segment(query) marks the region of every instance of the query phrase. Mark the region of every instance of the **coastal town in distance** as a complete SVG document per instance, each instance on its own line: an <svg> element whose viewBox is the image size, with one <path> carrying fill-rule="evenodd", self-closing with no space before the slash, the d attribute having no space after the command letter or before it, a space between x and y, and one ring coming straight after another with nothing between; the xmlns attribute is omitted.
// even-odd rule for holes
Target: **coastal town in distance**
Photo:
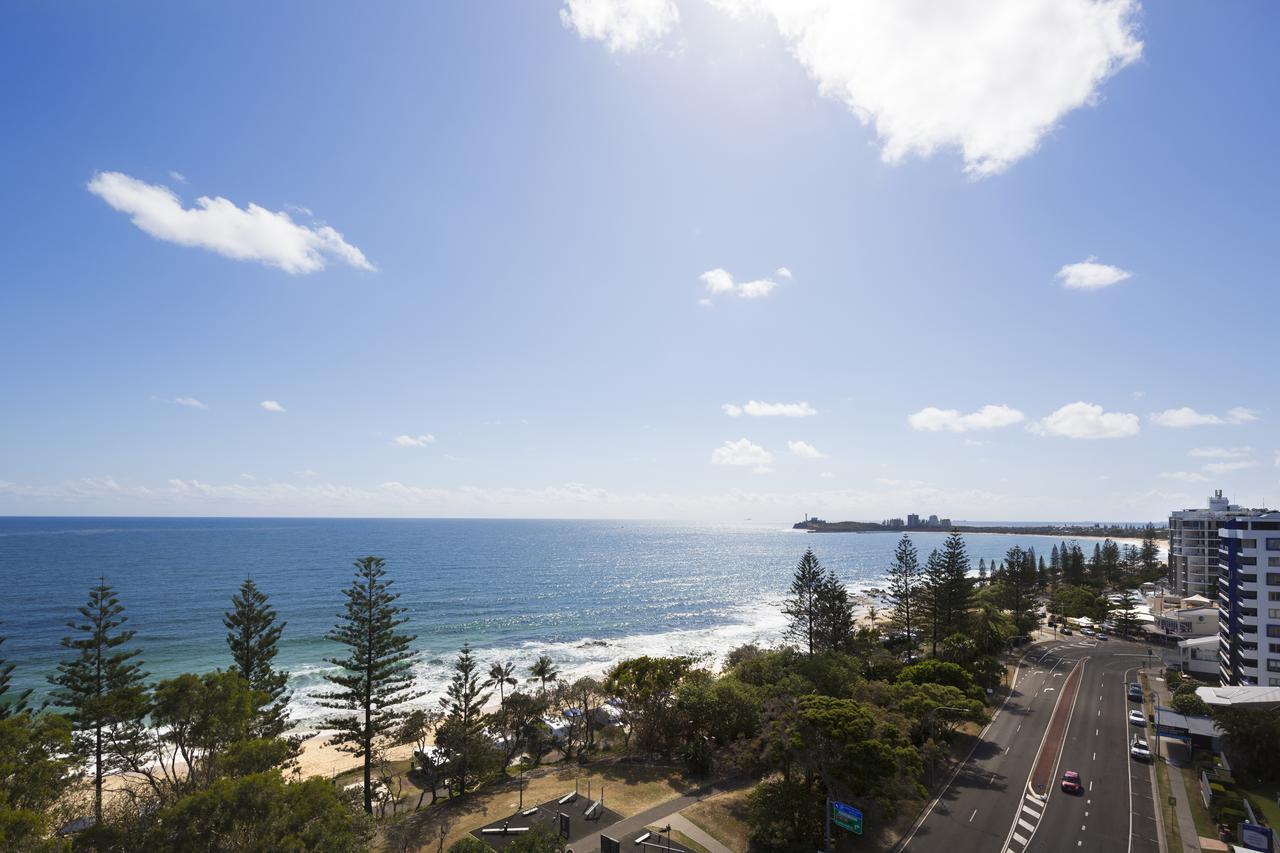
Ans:
<svg viewBox="0 0 1280 853"><path fill-rule="evenodd" d="M1280 2L1267 0L548 0L57 3L16 0L0 5L0 111L5 117L0 237L0 853L1280 853L1280 383L1277 374Z"/></svg>

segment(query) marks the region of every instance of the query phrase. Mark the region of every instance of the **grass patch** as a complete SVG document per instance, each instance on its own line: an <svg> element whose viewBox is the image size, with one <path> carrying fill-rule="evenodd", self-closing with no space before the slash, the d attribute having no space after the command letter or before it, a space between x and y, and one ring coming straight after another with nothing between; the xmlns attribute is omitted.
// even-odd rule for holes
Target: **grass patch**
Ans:
<svg viewBox="0 0 1280 853"><path fill-rule="evenodd" d="M714 838L733 850L746 850L748 846L747 803L751 788L746 788L716 795L702 800L683 810L681 814Z"/></svg>
<svg viewBox="0 0 1280 853"><path fill-rule="evenodd" d="M1169 804L1171 789L1168 777L1169 765L1161 760L1158 752L1159 746L1158 740L1151 737L1151 716L1154 712L1154 706L1150 700L1151 688L1148 676L1145 672L1139 672L1139 680L1143 689L1143 706L1148 722L1144 730L1153 749L1153 757L1159 797L1159 805L1165 836L1166 850L1182 850L1182 830L1178 823L1175 808ZM1186 827L1187 832L1196 827ZM1217 837L1215 832L1209 837Z"/></svg>
<svg viewBox="0 0 1280 853"><path fill-rule="evenodd" d="M695 853L710 853L709 850L678 830L673 829L670 833L670 840L676 844L682 845ZM655 832L655 836L663 837L659 833ZM648 827L651 831L655 829L654 827Z"/></svg>
<svg viewBox="0 0 1280 853"><path fill-rule="evenodd" d="M1196 830L1200 837L1213 838L1218 838L1217 828L1211 818L1200 794L1199 772L1194 766L1185 766L1175 769L1181 772Z"/></svg>
<svg viewBox="0 0 1280 853"><path fill-rule="evenodd" d="M1256 783L1247 786L1237 777L1236 786L1237 791L1248 796L1256 811L1273 829L1280 829L1280 805L1276 802L1277 795L1280 791L1280 785L1264 785Z"/></svg>

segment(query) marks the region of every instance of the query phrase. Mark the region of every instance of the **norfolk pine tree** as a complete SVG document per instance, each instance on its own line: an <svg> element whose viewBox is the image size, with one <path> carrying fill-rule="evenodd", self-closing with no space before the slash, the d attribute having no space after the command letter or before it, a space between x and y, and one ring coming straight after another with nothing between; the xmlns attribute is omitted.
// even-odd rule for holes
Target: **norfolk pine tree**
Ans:
<svg viewBox="0 0 1280 853"><path fill-rule="evenodd" d="M483 709L491 694L486 692L480 671L480 664L472 655L468 645L464 644L453 666L454 671L444 697L439 701L446 716L438 729L437 741L449 759L451 776L456 779L459 794L465 793L467 787L484 763L484 753L491 744L485 733L486 718Z"/></svg>
<svg viewBox="0 0 1280 853"><path fill-rule="evenodd" d="M58 663L58 673L49 679L55 690L51 693L55 706L68 709L73 732L73 751L77 757L93 764L94 813L96 821L101 824L103 779L107 773L122 770L131 763L125 758L146 750L144 721L149 703L140 664L133 661L140 650L120 650L134 635L134 630L121 630L127 618L114 590L101 578L99 584L91 588L87 604L78 608L82 620L68 622L66 626L79 634L62 638L62 647L77 652L74 658Z"/></svg>
<svg viewBox="0 0 1280 853"><path fill-rule="evenodd" d="M344 751L360 756L363 766L363 802L366 813L372 813L372 769L379 741L394 734L403 715L400 706L423 695L412 688L411 666L416 656L409 646L417 638L397 630L406 622L405 609L396 605L399 594L390 592L391 581L385 580L384 559L368 556L355 561L355 576L349 588L343 591L346 601L338 623L326 638L348 647L346 658L331 658L326 661L341 668L339 673L325 677L340 689L319 696L324 707L347 712L325 718L323 726L336 732L330 741Z"/></svg>
<svg viewBox="0 0 1280 853"><path fill-rule="evenodd" d="M792 597L784 602L783 611L790 621L786 634L790 638L800 641L807 653L812 656L820 644L819 632L820 628L819 603L820 593L826 573L810 547L804 554L797 565L790 591Z"/></svg>
<svg viewBox="0 0 1280 853"><path fill-rule="evenodd" d="M259 590L253 580L246 578L232 599L233 609L223 615L223 623L227 630L226 641L234 662L232 670L241 675L252 689L266 695L266 700L258 710L259 720L258 736L272 738L282 736L288 726L286 709L289 697L286 692L287 671L273 669L272 664L278 652L278 641L287 622L277 622L277 615L267 596Z"/></svg>
<svg viewBox="0 0 1280 853"><path fill-rule="evenodd" d="M891 604L890 621L894 629L905 633L913 650L916 644L915 631L920 628L919 600L921 573L916 549L908 536L904 534L895 549L894 558L888 573L888 598ZM983 573L985 576L985 564L983 564Z"/></svg>

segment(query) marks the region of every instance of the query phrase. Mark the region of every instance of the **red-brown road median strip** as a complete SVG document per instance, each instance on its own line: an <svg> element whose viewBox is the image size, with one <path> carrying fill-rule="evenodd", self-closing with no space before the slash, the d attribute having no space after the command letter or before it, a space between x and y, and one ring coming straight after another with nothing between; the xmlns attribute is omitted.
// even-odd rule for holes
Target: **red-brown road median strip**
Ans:
<svg viewBox="0 0 1280 853"><path fill-rule="evenodd" d="M1076 695L1082 678L1083 659L1077 663L1066 677L1056 702L1053 713L1030 776L1029 785L1032 792L1041 797L1046 797L1054 781L1055 770L1067 730Z"/></svg>

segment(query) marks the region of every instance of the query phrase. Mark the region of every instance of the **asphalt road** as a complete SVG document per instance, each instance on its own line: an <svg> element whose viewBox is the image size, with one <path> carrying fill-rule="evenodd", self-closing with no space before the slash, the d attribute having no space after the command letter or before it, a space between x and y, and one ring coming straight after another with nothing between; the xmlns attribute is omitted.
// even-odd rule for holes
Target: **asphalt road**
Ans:
<svg viewBox="0 0 1280 853"><path fill-rule="evenodd" d="M969 759L963 763L927 814L898 849L912 853L1006 853L1040 853L1073 849L1157 853L1150 766L1129 759L1128 744L1131 733L1124 684L1146 660L1147 646L1113 640L1099 643L1077 635L1033 646L1019 668L1008 700L996 713ZM1068 768L1082 773L1085 791L1079 796L1066 795L1054 782L1046 798L1038 798L1027 791L1027 782L1067 674L1078 659L1085 663L1055 777Z"/></svg>

